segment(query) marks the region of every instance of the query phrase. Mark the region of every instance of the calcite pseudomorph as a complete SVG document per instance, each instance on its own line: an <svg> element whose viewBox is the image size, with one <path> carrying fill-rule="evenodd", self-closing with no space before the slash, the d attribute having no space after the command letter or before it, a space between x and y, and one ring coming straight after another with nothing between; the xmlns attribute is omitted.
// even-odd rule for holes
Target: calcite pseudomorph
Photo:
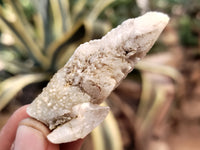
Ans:
<svg viewBox="0 0 200 150"><path fill-rule="evenodd" d="M136 62L143 58L153 45L169 21L169 17L163 13L155 12L149 12L142 16L134 19L128 19L116 28L112 30L101 39L90 41L79 46L65 66L56 73L42 92L32 103L27 109L27 113L32 117L46 124L52 132L46 137L53 143L61 143L70 142L84 137L88 134L105 119L109 111L109 107L99 106L119 84L121 80L125 78L129 72L133 69Z"/></svg>

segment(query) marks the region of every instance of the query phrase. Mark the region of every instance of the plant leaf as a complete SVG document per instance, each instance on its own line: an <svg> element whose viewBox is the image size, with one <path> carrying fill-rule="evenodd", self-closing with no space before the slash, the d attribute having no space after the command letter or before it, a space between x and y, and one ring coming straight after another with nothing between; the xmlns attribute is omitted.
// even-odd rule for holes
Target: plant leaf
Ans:
<svg viewBox="0 0 200 150"><path fill-rule="evenodd" d="M63 32L63 27L64 29L63 24L64 24L63 21L64 21L62 17L62 9L60 4L60 0L50 0L50 5L52 13L53 19L53 27L55 38L57 38L61 36L62 36Z"/></svg>
<svg viewBox="0 0 200 150"><path fill-rule="evenodd" d="M20 4L19 0L6 0L6 1L12 8L12 9L17 17L23 25L25 28L23 29L27 30L28 33L32 35L31 36L35 37L33 36L35 36L33 29L33 28L29 22L28 21L21 5Z"/></svg>
<svg viewBox="0 0 200 150"><path fill-rule="evenodd" d="M162 65L154 63L147 62L143 61L141 61L137 64L136 64L135 68L138 69L142 71L146 71L154 73L156 73L167 76L171 78L177 82L178 84L179 82L182 78L182 76L175 68L165 65L162 64Z"/></svg>
<svg viewBox="0 0 200 150"><path fill-rule="evenodd" d="M76 4L73 4L72 9L72 15L73 21L76 21L80 15L82 13L87 2L87 0L79 0L74 3Z"/></svg>
<svg viewBox="0 0 200 150"><path fill-rule="evenodd" d="M43 44L42 42L42 47L44 47L43 51L44 50L45 52L45 49L47 46L48 45L52 42L53 38L53 36L51 26L52 22L50 20L49 7L50 3L49 5L49 0L41 0L43 1L37 0L31 0L31 2L34 6L37 12L35 15L36 15L35 20L34 18L36 26L39 32L43 32L39 34L41 34L41 38L43 38L42 40ZM39 22L39 23L37 22L38 20Z"/></svg>
<svg viewBox="0 0 200 150"><path fill-rule="evenodd" d="M67 45L78 41L82 39L85 35L85 29L84 25L82 21L81 21L75 25L70 31L65 34L60 38L55 41L51 44L49 46L47 49L47 53L48 57L51 61L51 65L50 68L54 66L56 61L56 59L55 61L57 55L61 49Z"/></svg>
<svg viewBox="0 0 200 150"><path fill-rule="evenodd" d="M103 124L94 129L92 133L92 137L94 144L94 149L97 150L105 150L109 149L110 150L123 150L122 141L120 131L116 120L112 112L110 112L104 121ZM103 104L104 106L107 105L105 102Z"/></svg>
<svg viewBox="0 0 200 150"><path fill-rule="evenodd" d="M112 3L116 0L109 0L105 1L101 0L95 0L94 2L93 0L93 5L94 5L92 9L85 19L85 23L87 30L87 37L88 39L92 39L93 33L94 35L93 30L95 22L100 14L101 14L102 11Z"/></svg>
<svg viewBox="0 0 200 150"><path fill-rule="evenodd" d="M43 52L46 50L45 47L45 34L44 23L42 19L42 16L40 14L36 13L33 18L33 19L35 26L35 30L37 37L37 39L36 40L40 48Z"/></svg>
<svg viewBox="0 0 200 150"><path fill-rule="evenodd" d="M62 18L63 22L62 20L63 26L62 24L63 29L63 33L67 33L65 32L68 31L72 28L73 23L72 22L72 15L70 11L70 7L69 0L59 0L60 7L61 9Z"/></svg>
<svg viewBox="0 0 200 150"><path fill-rule="evenodd" d="M8 45L1 43L0 44L0 50L12 50L16 52L21 55L24 55L25 54L23 50L19 49L16 45Z"/></svg>
<svg viewBox="0 0 200 150"><path fill-rule="evenodd" d="M47 67L49 62L47 58L43 55L38 46L36 43L34 43L33 39L29 36L21 25L15 22L8 22L3 16L1 12L0 14L0 18L1 22L5 24L10 30L13 34L15 34L24 45L28 51L32 56L41 66L45 68ZM1 7L0 9L2 9Z"/></svg>
<svg viewBox="0 0 200 150"><path fill-rule="evenodd" d="M69 59L71 57L75 50L78 46L80 43L78 42L74 43L73 43L68 46L69 47L66 47L62 48L66 50L61 54L57 57L59 58L56 62L56 66L54 67L59 68L60 68L64 66Z"/></svg>
<svg viewBox="0 0 200 150"><path fill-rule="evenodd" d="M49 80L49 74L41 73L37 73L39 74L34 74L18 75L7 79L0 83L0 110L2 110L12 99L19 91L27 85L33 83L39 82L47 80Z"/></svg>
<svg viewBox="0 0 200 150"><path fill-rule="evenodd" d="M105 1L101 0L96 0L94 5L95 5L91 11L87 18L89 20L87 21L94 22L95 21L102 11L112 3L116 0L109 0Z"/></svg>
<svg viewBox="0 0 200 150"><path fill-rule="evenodd" d="M14 74L27 73L31 71L32 65L31 67L32 63L27 63L21 62L16 59L16 57L17 56L12 56L13 55L12 52L13 51L6 51L7 55L11 55L11 58L9 60L8 56L6 57L5 53L0 53L0 64L4 67L0 67L2 71L3 70L4 70L12 74ZM12 58L13 57L15 58Z"/></svg>

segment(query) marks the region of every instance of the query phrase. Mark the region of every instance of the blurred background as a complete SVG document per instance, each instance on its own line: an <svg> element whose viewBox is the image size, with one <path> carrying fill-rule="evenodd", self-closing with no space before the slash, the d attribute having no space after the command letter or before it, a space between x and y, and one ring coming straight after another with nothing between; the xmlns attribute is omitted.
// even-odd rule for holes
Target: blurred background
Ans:
<svg viewBox="0 0 200 150"><path fill-rule="evenodd" d="M92 39L100 38L123 21L143 14L148 11L160 11L168 14L171 19L168 25L145 59L137 64L135 70L131 72L128 76L110 96L106 101L105 105L111 106L111 112L102 125L94 130L85 140L82 150L199 150L200 144L200 53L200 0L105 0L107 1L99 0L0 0L0 128L2 127L13 112L18 108L23 105L31 103L46 85L54 73L66 63L78 45Z"/></svg>

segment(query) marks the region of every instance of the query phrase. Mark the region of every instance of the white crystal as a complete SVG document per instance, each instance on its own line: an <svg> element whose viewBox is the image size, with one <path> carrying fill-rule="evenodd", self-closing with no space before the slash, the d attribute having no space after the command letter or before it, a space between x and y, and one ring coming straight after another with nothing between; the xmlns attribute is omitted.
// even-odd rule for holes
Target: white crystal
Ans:
<svg viewBox="0 0 200 150"><path fill-rule="evenodd" d="M111 92L119 85L120 81L126 77L128 73L132 70L136 62L145 56L157 39L160 34L167 24L169 20L168 16L162 13L154 12L149 12L142 16L134 19L128 19L116 28L111 31L101 39L88 42L79 46L65 66L56 73L43 91L32 103L27 109L28 114L47 125L53 131L48 135L48 139L53 143L63 143L73 141L77 139L85 137L89 133L99 124L103 121L108 112L108 108L102 107L95 104L99 104L108 97Z"/></svg>
<svg viewBox="0 0 200 150"><path fill-rule="evenodd" d="M109 107L104 107L94 104L92 104L88 102L89 103L84 103L78 104L72 108L72 113L76 115L78 117L58 127L51 133L47 136L48 139L54 143L62 143L63 141L68 142L73 141L78 139L83 138L87 135L97 126L104 120L107 115L109 111ZM94 118L99 118L97 119ZM65 134L62 133L67 133Z"/></svg>

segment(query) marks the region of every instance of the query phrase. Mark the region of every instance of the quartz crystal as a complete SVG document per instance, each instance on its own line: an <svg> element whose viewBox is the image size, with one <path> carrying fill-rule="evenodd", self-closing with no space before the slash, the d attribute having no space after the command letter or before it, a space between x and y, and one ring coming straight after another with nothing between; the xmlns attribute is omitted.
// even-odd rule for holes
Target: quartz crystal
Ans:
<svg viewBox="0 0 200 150"><path fill-rule="evenodd" d="M51 132L47 137L52 143L61 143L70 142L84 137L88 134L105 119L109 111L109 107L101 106L99 104L106 99L113 90L119 85L120 81L126 77L129 72L131 72L137 62L146 55L157 39L160 34L167 24L169 20L168 16L162 13L156 12L149 12L135 19L128 19L116 28L112 30L100 39L90 41L79 46L65 66L56 73L42 92L32 103L27 109L27 113L32 117L42 122L48 126Z"/></svg>

